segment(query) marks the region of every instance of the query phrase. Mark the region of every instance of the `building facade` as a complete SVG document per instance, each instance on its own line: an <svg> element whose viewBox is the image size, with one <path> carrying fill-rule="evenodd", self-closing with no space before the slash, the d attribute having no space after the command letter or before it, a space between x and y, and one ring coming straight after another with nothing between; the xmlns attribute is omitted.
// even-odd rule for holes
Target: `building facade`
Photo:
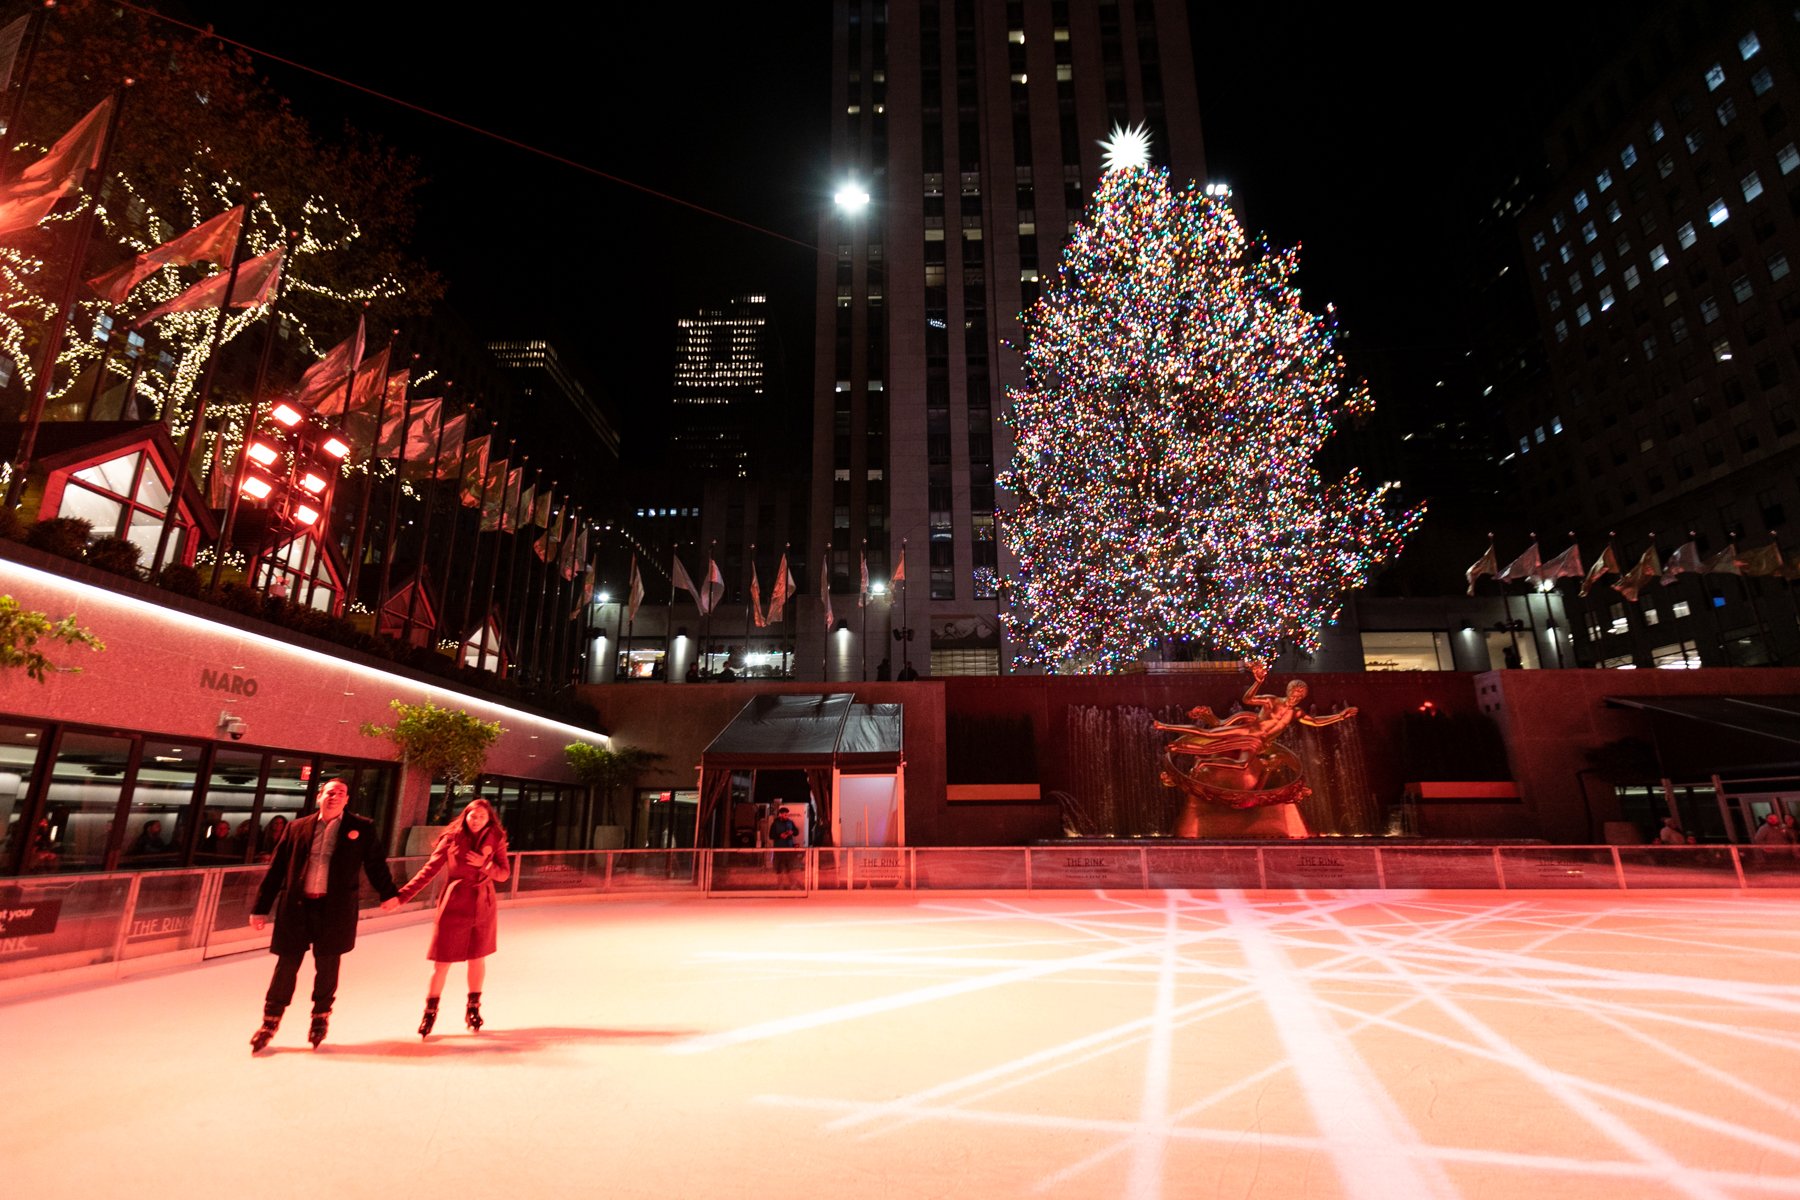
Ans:
<svg viewBox="0 0 1800 1200"><path fill-rule="evenodd" d="M776 347L766 296L751 293L678 319L672 392L671 459L683 475L708 479L747 479L767 472L769 464L759 458L766 449L759 431L768 428L774 415Z"/></svg>
<svg viewBox="0 0 1800 1200"><path fill-rule="evenodd" d="M1766 2L1675 7L1644 23L1637 39L1561 116L1548 141L1551 181L1520 219L1520 234L1548 359L1550 387L1523 392L1507 410L1510 462L1526 505L1547 540L1571 528L1590 557L1609 544L1626 571L1654 546L1663 561L1693 544L1674 564L1693 577L1646 589L1635 601L1600 586L1574 618L1581 662L1601 666L1737 666L1800 662L1794 590L1783 574L1779 532L1800 509L1800 278L1800 28L1789 8Z"/></svg>
<svg viewBox="0 0 1800 1200"><path fill-rule="evenodd" d="M921 672L998 673L1008 658L996 612L997 582L1003 572L995 481L1011 455L1003 413L1005 388L1017 381L1018 314L1035 302L1100 170L1101 141L1113 126L1145 125L1153 157L1181 181L1205 178L1185 5L1167 0L1005 0L838 0L834 7L832 176L869 197L863 207L841 206L821 217L809 561L825 564L839 611L855 605L864 553L872 582L886 583L904 563L914 666Z"/></svg>

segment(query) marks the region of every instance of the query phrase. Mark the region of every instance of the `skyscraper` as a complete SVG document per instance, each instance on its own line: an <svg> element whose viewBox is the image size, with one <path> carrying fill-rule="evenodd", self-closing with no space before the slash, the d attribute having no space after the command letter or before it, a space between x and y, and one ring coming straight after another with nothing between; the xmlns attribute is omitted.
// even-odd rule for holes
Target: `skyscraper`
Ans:
<svg viewBox="0 0 1800 1200"><path fill-rule="evenodd" d="M777 355L765 295L741 295L721 306L710 306L677 321L677 340L672 397L671 444L673 465L685 476L713 479L746 479L768 464L757 461L763 447L757 430L768 428L778 416L773 384Z"/></svg>
<svg viewBox="0 0 1800 1200"><path fill-rule="evenodd" d="M1705 9L1674 5L1642 23L1634 40L1559 118L1548 142L1552 181L1519 225L1553 386L1523 396L1508 406L1510 465L1546 539L1573 527L1590 559L1617 533L1616 553L1627 568L1657 539L1665 556L1690 540L1709 558L1735 542L1741 552L1768 547L1799 506L1800 425L1794 398L1800 390L1800 294L1793 271L1800 260L1800 137L1785 107L1800 91L1800 39L1790 7L1754 0ZM1579 660L1598 666L1743 665L1800 660L1792 590L1766 579L1729 579L1713 574L1646 590L1634 604L1605 586L1595 590L1577 619Z"/></svg>
<svg viewBox="0 0 1800 1200"><path fill-rule="evenodd" d="M827 563L834 593L859 589L859 553L866 541L871 580L884 581L897 566L904 541L913 665L939 673L994 673L1006 660L996 613L1000 557L995 479L1011 452L1003 416L1004 388L1017 381L1018 314L1036 300L1100 170L1101 141L1113 126L1146 125L1155 161L1168 165L1178 182L1205 177L1185 6L1177 0L836 0L834 19L832 165L846 202L866 191L867 205L842 202L821 217L816 344L811 561Z"/></svg>

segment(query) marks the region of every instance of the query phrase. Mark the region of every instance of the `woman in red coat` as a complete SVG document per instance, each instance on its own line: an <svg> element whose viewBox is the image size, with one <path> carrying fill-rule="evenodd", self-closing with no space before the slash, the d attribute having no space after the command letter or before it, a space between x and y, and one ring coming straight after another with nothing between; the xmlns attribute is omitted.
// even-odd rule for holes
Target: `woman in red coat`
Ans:
<svg viewBox="0 0 1800 1200"><path fill-rule="evenodd" d="M445 872L445 884L438 903L432 939L426 955L435 963L419 1033L424 1039L435 1024L441 991L452 963L467 962L468 999L466 1013L467 1028L478 1032L484 1023L479 1010L487 957L496 949L496 898L494 884L510 878L506 835L489 800L476 796L440 836L427 863L399 890L400 901L411 901L439 872Z"/></svg>

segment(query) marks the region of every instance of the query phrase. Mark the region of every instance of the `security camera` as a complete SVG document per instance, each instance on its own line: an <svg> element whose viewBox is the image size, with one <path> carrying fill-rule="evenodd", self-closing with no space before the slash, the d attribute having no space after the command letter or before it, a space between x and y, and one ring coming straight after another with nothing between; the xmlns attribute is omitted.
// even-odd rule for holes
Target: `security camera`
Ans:
<svg viewBox="0 0 1800 1200"><path fill-rule="evenodd" d="M219 730L229 735L232 740L239 741L244 738L247 728L247 723L240 717L233 715L228 712L221 712L219 720Z"/></svg>

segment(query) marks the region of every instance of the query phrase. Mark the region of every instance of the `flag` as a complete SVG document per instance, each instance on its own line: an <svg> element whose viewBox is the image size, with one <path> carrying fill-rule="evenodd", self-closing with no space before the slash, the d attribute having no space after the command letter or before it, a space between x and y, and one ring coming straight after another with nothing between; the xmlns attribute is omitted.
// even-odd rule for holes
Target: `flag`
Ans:
<svg viewBox="0 0 1800 1200"><path fill-rule="evenodd" d="M1581 563L1578 545L1574 543L1564 551L1541 565L1534 577L1537 581L1544 582L1565 577L1581 579L1585 573Z"/></svg>
<svg viewBox="0 0 1800 1200"><path fill-rule="evenodd" d="M384 416L374 457L379 458L398 458L409 461L428 458L436 446L443 415L443 398L414 399L411 408L411 421L407 421L404 406L400 413ZM403 428L406 442L401 443ZM402 371L396 379L407 374Z"/></svg>
<svg viewBox="0 0 1800 1200"><path fill-rule="evenodd" d="M869 576L866 551L866 545L861 552L860 559L860 588L858 598L858 607L866 607L869 601L870 595Z"/></svg>
<svg viewBox="0 0 1800 1200"><path fill-rule="evenodd" d="M133 327L140 328L166 315L225 307L254 308L266 303L275 291L285 252L285 246L278 247L237 265L235 283L230 269L218 272L194 285L176 297L148 311L133 322ZM231 295L227 304L227 286Z"/></svg>
<svg viewBox="0 0 1800 1200"><path fill-rule="evenodd" d="M535 504L536 485L525 487L508 508L503 521L503 527L510 532L519 530L527 526Z"/></svg>
<svg viewBox="0 0 1800 1200"><path fill-rule="evenodd" d="M322 390L312 405L317 415L368 415L378 409L379 403L389 392L392 382L386 370L392 346L361 360L355 371L354 383L350 381L348 372L340 373L331 388ZM398 372L402 396L411 376L409 371Z"/></svg>
<svg viewBox="0 0 1800 1200"><path fill-rule="evenodd" d="M827 544L826 553L822 559L820 567L820 584L825 628L828 633L835 623L830 586L829 571L830 549Z"/></svg>
<svg viewBox="0 0 1800 1200"><path fill-rule="evenodd" d="M1477 581L1484 576L1491 577L1498 573L1497 561L1494 546L1491 541L1484 554L1465 573L1468 583L1467 594L1473 597ZM902 563L901 572L895 574L896 580L901 579L904 567L902 550Z"/></svg>
<svg viewBox="0 0 1800 1200"><path fill-rule="evenodd" d="M627 614L627 624L635 622L635 616L642 602L645 593L643 583L636 559L634 554L631 559L630 578L628 593Z"/></svg>
<svg viewBox="0 0 1800 1200"><path fill-rule="evenodd" d="M766 619L771 623L779 622L784 619L785 607L794 590L792 576L788 566L785 550L778 565L777 579L773 587L768 607L766 611Z"/></svg>
<svg viewBox="0 0 1800 1200"><path fill-rule="evenodd" d="M88 281L89 285L101 299L114 304L123 302L135 286L164 267L185 265L197 262L229 263L234 256L245 210L239 205L150 251L141 254L108 272Z"/></svg>
<svg viewBox="0 0 1800 1200"><path fill-rule="evenodd" d="M1651 543L1635 566L1611 586L1629 601L1636 602L1640 592L1651 580L1660 576L1661 568L1655 544Z"/></svg>
<svg viewBox="0 0 1800 1200"><path fill-rule="evenodd" d="M1742 564L1734 541L1707 559L1702 568L1704 573L1719 573L1739 575Z"/></svg>
<svg viewBox="0 0 1800 1200"><path fill-rule="evenodd" d="M547 530L551 528L553 516L555 512L554 499L552 492L548 488L538 495L535 508L529 520L530 524Z"/></svg>
<svg viewBox="0 0 1800 1200"><path fill-rule="evenodd" d="M570 620L576 619L582 611L591 601L594 590L594 569L592 564L586 564L584 571L584 576L579 600L568 616Z"/></svg>
<svg viewBox="0 0 1800 1200"><path fill-rule="evenodd" d="M414 460L421 467L412 473L439 480L459 478L465 445L469 416L466 411L442 422L441 437L441 449L435 462Z"/></svg>
<svg viewBox="0 0 1800 1200"><path fill-rule="evenodd" d="M559 512L544 522L546 532L534 541L534 551L543 563L550 563L555 561L561 546L566 528L566 514ZM546 492L542 499L546 501L550 499L550 493Z"/></svg>
<svg viewBox="0 0 1800 1200"><path fill-rule="evenodd" d="M708 568L704 592L700 608L701 614L708 614L717 605L725 590L721 572L715 560L709 557Z"/></svg>
<svg viewBox="0 0 1800 1200"><path fill-rule="evenodd" d="M897 565L892 575L892 583L897 585L906 581L905 555L905 542L903 541Z"/></svg>
<svg viewBox="0 0 1800 1200"><path fill-rule="evenodd" d="M1772 542L1767 545L1739 554L1738 561L1741 575L1762 577L1781 578L1784 573L1784 564L1778 543Z"/></svg>
<svg viewBox="0 0 1800 1200"><path fill-rule="evenodd" d="M751 568L751 574L749 586L750 602L749 610L753 626L759 628L766 627L767 623L761 604L760 586L753 557Z"/></svg>
<svg viewBox="0 0 1800 1200"><path fill-rule="evenodd" d="M1534 541L1524 552L1495 577L1502 582L1516 582L1527 581L1533 578L1541 566L1540 554L1538 544Z"/></svg>
<svg viewBox="0 0 1800 1200"><path fill-rule="evenodd" d="M1606 575L1618 575L1622 573L1613 545L1609 542L1601 554L1594 560L1584 578L1580 590L1580 595L1585 598L1594 586L1598 585Z"/></svg>
<svg viewBox="0 0 1800 1200"><path fill-rule="evenodd" d="M684 566L677 555L673 557L671 581L675 588L687 591L694 599L697 607L700 603L700 593L693 583Z"/></svg>
<svg viewBox="0 0 1800 1200"><path fill-rule="evenodd" d="M94 108L52 146L44 156L25 169L16 181L0 190L0 237L34 228L63 198L81 186L88 172L98 167L113 109L114 99L110 96Z"/></svg>
<svg viewBox="0 0 1800 1200"><path fill-rule="evenodd" d="M225 434L222 430L215 433L212 446L211 469L207 479L207 502L209 507L222 510L228 506L230 497L230 472L225 441Z"/></svg>
<svg viewBox="0 0 1800 1200"><path fill-rule="evenodd" d="M346 378L362 359L365 346L365 320L360 317L355 332L343 342L334 347L322 358L307 369L296 386L294 400L310 409L329 397L344 390Z"/></svg>
<svg viewBox="0 0 1800 1200"><path fill-rule="evenodd" d="M482 490L487 474L491 435L482 435L465 441L460 471L461 479L461 504L466 507L479 507L482 503Z"/></svg>
<svg viewBox="0 0 1800 1200"><path fill-rule="evenodd" d="M1670 557L1665 565L1662 577L1664 587L1673 584L1681 573L1701 573L1704 569L1704 565L1700 557L1697 545L1693 539L1681 546Z"/></svg>
<svg viewBox="0 0 1800 1200"><path fill-rule="evenodd" d="M9 91L13 72L29 23L31 14L27 13L0 30L0 97L4 97ZM0 132L5 132L4 127L0 127Z"/></svg>
<svg viewBox="0 0 1800 1200"><path fill-rule="evenodd" d="M500 508L505 498L505 491L512 477L509 473L509 460L503 459L488 463L476 503L481 506L480 528L481 532L491 532L498 528Z"/></svg>
<svg viewBox="0 0 1800 1200"><path fill-rule="evenodd" d="M571 510L570 525L565 533L559 565L560 572L565 581L573 579L581 563L585 561L587 556L587 528Z"/></svg>

